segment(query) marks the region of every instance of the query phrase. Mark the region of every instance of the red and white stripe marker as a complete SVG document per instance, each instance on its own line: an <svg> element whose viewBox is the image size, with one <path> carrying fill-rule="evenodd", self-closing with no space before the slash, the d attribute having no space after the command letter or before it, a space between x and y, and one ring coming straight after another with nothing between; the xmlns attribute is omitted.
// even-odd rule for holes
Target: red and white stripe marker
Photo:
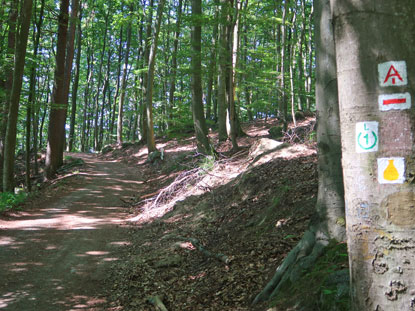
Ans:
<svg viewBox="0 0 415 311"><path fill-rule="evenodd" d="M412 108L411 107L411 97L410 93L398 93L396 94L392 94L380 95L378 101L380 111L399 110L403 110Z"/></svg>

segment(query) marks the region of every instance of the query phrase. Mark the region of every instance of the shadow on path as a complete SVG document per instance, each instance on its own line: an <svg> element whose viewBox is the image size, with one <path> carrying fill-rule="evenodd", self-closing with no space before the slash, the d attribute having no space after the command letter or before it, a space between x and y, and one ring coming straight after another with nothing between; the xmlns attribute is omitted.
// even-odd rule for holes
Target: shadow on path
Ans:
<svg viewBox="0 0 415 311"><path fill-rule="evenodd" d="M6 220L0 220L0 310L45 310L106 310L104 281L112 262L117 260L122 248L127 245L127 227L123 225L127 212L123 207L123 201L134 195L142 182L134 169L117 162L100 161L94 155L76 155L86 162L86 169L80 174L84 180L80 185L75 185L71 191L63 196L48 200L36 208L13 216Z"/></svg>

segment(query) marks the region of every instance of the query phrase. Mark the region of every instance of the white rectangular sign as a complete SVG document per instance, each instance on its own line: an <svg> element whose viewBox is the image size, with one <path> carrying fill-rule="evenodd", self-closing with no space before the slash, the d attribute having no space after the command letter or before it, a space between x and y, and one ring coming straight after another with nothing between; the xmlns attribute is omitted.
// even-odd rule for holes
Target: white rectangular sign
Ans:
<svg viewBox="0 0 415 311"><path fill-rule="evenodd" d="M392 94L380 95L378 101L380 111L399 110L403 110L412 108L411 107L411 97L410 93L399 93L397 94Z"/></svg>
<svg viewBox="0 0 415 311"><path fill-rule="evenodd" d="M364 122L360 122L356 123L356 153L373 152L378 151L379 138L378 131L378 122L372 121L368 121Z"/></svg>
<svg viewBox="0 0 415 311"><path fill-rule="evenodd" d="M377 158L378 170L378 180L380 184L401 184L405 182L405 159L401 157L393 157L389 158Z"/></svg>
<svg viewBox="0 0 415 311"><path fill-rule="evenodd" d="M389 86L402 86L408 84L406 61L391 61L387 62L378 64L378 68L379 80L380 86L384 87Z"/></svg>

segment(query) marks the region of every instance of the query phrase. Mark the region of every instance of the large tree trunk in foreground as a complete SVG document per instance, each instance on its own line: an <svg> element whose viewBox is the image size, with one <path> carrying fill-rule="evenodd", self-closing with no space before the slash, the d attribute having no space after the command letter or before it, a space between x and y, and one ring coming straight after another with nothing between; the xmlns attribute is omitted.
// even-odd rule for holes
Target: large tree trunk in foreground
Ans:
<svg viewBox="0 0 415 311"><path fill-rule="evenodd" d="M16 138L18 114L23 78L27 45L32 9L32 0L25 0L22 5L19 20L20 31L18 37L17 36L18 41L16 46L12 88L11 91L9 105L9 111L7 123L7 128L5 140L5 145L3 171L3 191L14 191L14 159L16 143Z"/></svg>
<svg viewBox="0 0 415 311"><path fill-rule="evenodd" d="M334 55L334 45L330 14L329 0L315 0L316 17L315 21L317 62L316 71L316 101L318 112L318 129L317 133L319 157L318 162L319 185L316 216L312 221L309 229L304 235L302 239L278 268L272 279L260 294L255 298L254 303L264 301L278 294L281 287L289 282L294 283L307 269L311 268L318 258L322 254L330 239L341 241L345 239L344 216L343 183L340 159L341 151L340 141L339 112L337 100L337 93L336 70Z"/></svg>
<svg viewBox="0 0 415 311"><path fill-rule="evenodd" d="M415 227L415 215L414 211L415 193L414 179L415 167L414 155L415 115L411 98L415 97L415 1L400 1L378 0L374 2L345 0L331 0L334 16L334 26L339 94L345 190L347 234L351 275L352 310L358 311L365 310L387 311L392 310L415 310L415 271L414 267L415 249L414 231Z"/></svg>
<svg viewBox="0 0 415 311"><path fill-rule="evenodd" d="M58 34L56 58L56 65L54 77L54 85L52 95L51 108L49 120L48 135L48 140L46 158L46 177L49 178L53 177L59 167L63 162L63 140L65 129L66 114L67 102L64 102L65 64L66 47L67 41L68 15L69 0L61 0L60 8L60 12L58 20L59 24L58 29Z"/></svg>

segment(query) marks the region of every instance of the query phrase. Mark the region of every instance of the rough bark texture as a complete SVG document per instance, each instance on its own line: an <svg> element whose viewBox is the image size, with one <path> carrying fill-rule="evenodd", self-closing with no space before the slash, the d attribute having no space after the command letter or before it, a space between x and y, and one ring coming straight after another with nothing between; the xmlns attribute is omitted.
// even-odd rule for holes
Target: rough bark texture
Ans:
<svg viewBox="0 0 415 311"><path fill-rule="evenodd" d="M16 143L16 136L17 124L19 105L23 79L24 68L29 30L32 11L32 0L25 0L22 5L19 21L20 27L16 49L13 78L13 82L10 97L9 111L7 123L7 128L5 142L3 173L3 191L14 191L14 158Z"/></svg>
<svg viewBox="0 0 415 311"><path fill-rule="evenodd" d="M357 311L366 310L415 310L415 270L414 266L415 248L415 215L414 211L415 193L413 178L415 172L414 149L414 139L415 119L413 105L408 109L381 110L387 105L378 97L387 94L408 93L415 97L415 43L415 2L407 0L398 1L380 0L372 1L342 0L331 0L334 16L337 70L341 119L341 126L345 191L347 232L351 278L352 309ZM378 150L372 148L371 152L359 152L359 133L373 136L376 131L366 131L357 128L359 122L378 122ZM381 158L401 157L386 168L382 168ZM388 61L406 61L406 70L397 66L394 71ZM403 171L398 170L400 160L406 165ZM407 71L407 84L397 83L405 80L405 71ZM382 64L386 67L385 72L377 68ZM390 82L391 86L384 86L384 82Z"/></svg>
<svg viewBox="0 0 415 311"><path fill-rule="evenodd" d="M60 8L57 45L56 60L56 65L54 77L54 85L52 95L51 108L49 120L48 135L48 140L46 158L46 177L51 178L62 163L63 161L63 140L65 128L65 124L67 103L64 102L64 87L65 65L65 60L67 37L69 0L61 0Z"/></svg>
<svg viewBox="0 0 415 311"><path fill-rule="evenodd" d="M319 185L317 205L317 212L311 223L310 227L301 240L277 269L273 277L261 293L256 296L254 303L266 300L278 294L281 288L288 282L293 283L299 279L302 274L310 268L323 253L330 239L341 241L345 238L344 217L343 183L340 159L341 150L340 145L339 112L337 98L336 66L335 66L333 34L331 25L329 0L315 0L315 7L317 16L315 20L317 59L316 75L317 87L316 99L318 110L319 122L317 135L319 150L318 170L319 174Z"/></svg>

